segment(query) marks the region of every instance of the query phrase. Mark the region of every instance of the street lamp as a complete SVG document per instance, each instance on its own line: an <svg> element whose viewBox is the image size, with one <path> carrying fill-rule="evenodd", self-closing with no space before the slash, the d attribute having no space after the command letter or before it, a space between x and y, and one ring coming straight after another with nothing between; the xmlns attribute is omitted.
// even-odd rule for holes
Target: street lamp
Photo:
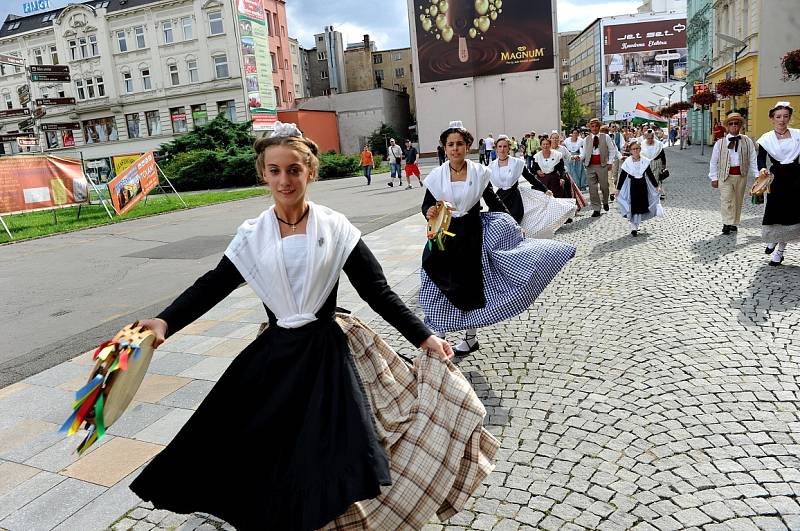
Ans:
<svg viewBox="0 0 800 531"><path fill-rule="evenodd" d="M713 68L710 62L706 60L691 59L691 61L698 65L699 67L703 68L703 85L706 85L706 80L707 76L713 69ZM701 108L701 126L702 130L701 135L701 156L705 155L704 154L704 148L707 141L705 125L705 107L704 104Z"/></svg>
<svg viewBox="0 0 800 531"><path fill-rule="evenodd" d="M741 47L738 51L734 51L733 64L733 78L736 79L736 69L738 57L741 55L748 46L747 43L729 35L718 32L716 34L718 38L732 45ZM732 110L735 111L736 109L736 98L735 94L732 98Z"/></svg>

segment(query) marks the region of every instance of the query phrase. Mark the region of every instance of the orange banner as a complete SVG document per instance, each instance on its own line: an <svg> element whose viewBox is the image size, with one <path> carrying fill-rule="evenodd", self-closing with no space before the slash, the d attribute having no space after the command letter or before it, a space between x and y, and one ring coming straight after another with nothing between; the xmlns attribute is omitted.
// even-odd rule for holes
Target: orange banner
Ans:
<svg viewBox="0 0 800 531"><path fill-rule="evenodd" d="M117 214L124 214L158 185L159 180L155 160L152 151L147 151L120 174L108 183L108 187L112 203Z"/></svg>
<svg viewBox="0 0 800 531"><path fill-rule="evenodd" d="M19 155L0 157L0 213L10 213L49 208L72 204L85 203L89 201L88 183L84 175L80 160L46 155Z"/></svg>

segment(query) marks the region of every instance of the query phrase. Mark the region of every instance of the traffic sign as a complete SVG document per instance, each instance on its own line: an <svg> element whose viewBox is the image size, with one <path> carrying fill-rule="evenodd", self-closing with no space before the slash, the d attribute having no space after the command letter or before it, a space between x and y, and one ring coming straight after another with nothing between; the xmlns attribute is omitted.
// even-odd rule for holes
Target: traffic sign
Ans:
<svg viewBox="0 0 800 531"><path fill-rule="evenodd" d="M80 124L77 122L64 122L62 123L44 123L40 124L40 130L44 131L73 130L80 129Z"/></svg>
<svg viewBox="0 0 800 531"><path fill-rule="evenodd" d="M22 121L18 123L18 126L20 130L32 129L34 125L34 120L33 118L29 118L27 119Z"/></svg>
<svg viewBox="0 0 800 531"><path fill-rule="evenodd" d="M695 94L708 91L710 87L706 84L696 83L698 84L693 85L693 89Z"/></svg>
<svg viewBox="0 0 800 531"><path fill-rule="evenodd" d="M17 88L17 90L20 100L21 105L25 105L30 102L30 90L28 85L22 85Z"/></svg>
<svg viewBox="0 0 800 531"><path fill-rule="evenodd" d="M43 107L39 106L34 111L34 117L35 119L39 119L46 115L46 111Z"/></svg>
<svg viewBox="0 0 800 531"><path fill-rule="evenodd" d="M678 53L666 53L662 54L658 54L655 56L655 60L658 61L668 61L677 60L681 58L681 55Z"/></svg>
<svg viewBox="0 0 800 531"><path fill-rule="evenodd" d="M34 137L17 137L17 142L21 147L28 146L34 146L38 145L38 139Z"/></svg>
<svg viewBox="0 0 800 531"><path fill-rule="evenodd" d="M37 106L60 105L73 105L76 103L76 99L73 97L65 97L63 98L36 98L35 102Z"/></svg>
<svg viewBox="0 0 800 531"><path fill-rule="evenodd" d="M20 108L18 109L14 109L0 110L0 118L7 118L19 116L30 116L30 110L26 108Z"/></svg>
<svg viewBox="0 0 800 531"><path fill-rule="evenodd" d="M67 82L71 81L70 73L58 72L55 73L31 73L30 78L32 82Z"/></svg>
<svg viewBox="0 0 800 531"><path fill-rule="evenodd" d="M45 74L50 73L69 73L69 66L65 65L30 65L27 67L30 73L41 73Z"/></svg>
<svg viewBox="0 0 800 531"><path fill-rule="evenodd" d="M0 63L6 64L14 66L23 67L25 63L24 64L24 59L16 56L4 54L0 54Z"/></svg>

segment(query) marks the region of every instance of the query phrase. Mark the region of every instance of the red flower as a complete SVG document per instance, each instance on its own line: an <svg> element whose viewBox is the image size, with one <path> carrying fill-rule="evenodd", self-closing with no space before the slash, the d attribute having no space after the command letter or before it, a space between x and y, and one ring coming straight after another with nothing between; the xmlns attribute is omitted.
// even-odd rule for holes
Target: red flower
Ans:
<svg viewBox="0 0 800 531"><path fill-rule="evenodd" d="M716 86L716 90L719 95L723 97L740 96L745 94L750 91L751 87L750 81L743 77L738 78L728 79L719 82Z"/></svg>

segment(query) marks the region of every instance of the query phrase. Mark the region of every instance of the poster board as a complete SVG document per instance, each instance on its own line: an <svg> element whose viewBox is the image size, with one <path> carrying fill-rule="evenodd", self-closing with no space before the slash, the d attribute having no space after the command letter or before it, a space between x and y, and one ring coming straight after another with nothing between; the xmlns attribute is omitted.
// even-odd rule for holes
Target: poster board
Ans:
<svg viewBox="0 0 800 531"><path fill-rule="evenodd" d="M81 160L47 155L19 155L0 157L0 214L21 212L88 203L89 199L89 186L83 172Z"/></svg>
<svg viewBox="0 0 800 531"><path fill-rule="evenodd" d="M108 182L108 188L112 204L117 214L121 215L127 212L159 184L158 169L152 151L147 151L124 171Z"/></svg>
<svg viewBox="0 0 800 531"><path fill-rule="evenodd" d="M115 175L119 175L123 172L133 164L141 157L142 153L135 153L131 154L127 154L114 156L111 157Z"/></svg>
<svg viewBox="0 0 800 531"><path fill-rule="evenodd" d="M281 68L281 65L272 65L271 60L263 0L236 0L239 28L239 37L243 60L247 100L246 104L249 110L255 131L273 130L277 117L277 104L273 86L272 67Z"/></svg>

